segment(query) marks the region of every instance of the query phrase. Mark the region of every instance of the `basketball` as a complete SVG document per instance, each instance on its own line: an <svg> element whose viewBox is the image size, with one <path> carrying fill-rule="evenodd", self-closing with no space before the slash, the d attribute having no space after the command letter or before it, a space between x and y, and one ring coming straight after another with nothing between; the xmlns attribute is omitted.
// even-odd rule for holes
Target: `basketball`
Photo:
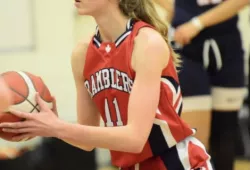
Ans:
<svg viewBox="0 0 250 170"><path fill-rule="evenodd" d="M19 111L30 113L36 113L40 111L37 103L35 98L35 94L38 92L41 98L42 99L47 103L50 108L52 108L52 101L53 99L48 88L40 77L30 73L21 71L7 71L9 72L2 73L1 76L5 81L10 91L12 99L12 104L9 109L13 109ZM5 122L13 122L22 121L22 119L12 114L7 110L1 113L0 114L0 123ZM11 140L11 138L19 134L9 133L3 132L1 128L0 131L0 138L7 140Z"/></svg>
<svg viewBox="0 0 250 170"><path fill-rule="evenodd" d="M8 88L6 84L2 79L0 76L0 112L1 112L10 106L11 102L10 93Z"/></svg>

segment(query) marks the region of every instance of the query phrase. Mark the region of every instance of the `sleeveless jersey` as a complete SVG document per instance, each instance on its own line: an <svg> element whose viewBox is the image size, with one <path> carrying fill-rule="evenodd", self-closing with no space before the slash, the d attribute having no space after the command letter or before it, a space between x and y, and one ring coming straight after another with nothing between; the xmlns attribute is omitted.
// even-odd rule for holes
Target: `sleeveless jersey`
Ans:
<svg viewBox="0 0 250 170"><path fill-rule="evenodd" d="M175 12L172 23L173 27L176 27L190 20L194 17L199 15L215 7L224 1L225 0L175 0ZM223 22L213 26L205 28L205 29L200 32L200 34L193 40L200 39L207 39L208 37L219 36L236 32L238 32L238 28L237 25L238 21L238 17L237 15Z"/></svg>
<svg viewBox="0 0 250 170"><path fill-rule="evenodd" d="M113 43L109 43L101 42L98 31L90 43L88 49L86 57L83 75L84 77L85 85L98 109L106 126L123 126L127 124L128 101L135 77L135 73L131 67L131 60L134 44L134 40L140 29L144 27L153 27L141 21L137 21L130 19L127 25L126 31ZM142 152L137 154L115 151L111 151L111 158L113 164L119 167L127 167L143 161L151 157L161 155L161 153L166 152L180 141L193 134L194 133L192 129L180 119L179 114L181 113L182 105L182 98L178 78L172 57L170 57L169 63L163 71L162 73L161 84L160 99L152 130Z"/></svg>

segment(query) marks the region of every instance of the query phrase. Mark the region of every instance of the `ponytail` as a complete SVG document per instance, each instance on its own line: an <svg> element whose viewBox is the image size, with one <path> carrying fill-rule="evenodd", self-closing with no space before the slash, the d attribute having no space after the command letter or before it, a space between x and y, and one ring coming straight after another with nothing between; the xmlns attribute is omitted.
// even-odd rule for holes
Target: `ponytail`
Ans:
<svg viewBox="0 0 250 170"><path fill-rule="evenodd" d="M120 0L119 5L119 7L123 14L131 18L134 18L138 20L141 20L153 26L162 36L166 42L167 44L168 42L168 27L167 22L162 21L157 12L152 1L153 0ZM173 48L170 48L174 61L175 65L178 66L179 66L180 60L178 55L176 55L172 49Z"/></svg>

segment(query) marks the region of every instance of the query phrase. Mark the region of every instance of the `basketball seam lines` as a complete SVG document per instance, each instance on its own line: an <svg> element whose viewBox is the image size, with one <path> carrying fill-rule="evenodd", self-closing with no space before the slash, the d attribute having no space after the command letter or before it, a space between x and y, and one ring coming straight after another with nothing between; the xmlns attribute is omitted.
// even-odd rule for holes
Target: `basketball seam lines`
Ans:
<svg viewBox="0 0 250 170"><path fill-rule="evenodd" d="M43 95L45 91L45 86L44 82L40 79L43 84L43 88L41 93L40 96L44 96ZM31 112L33 112L35 108L39 113L40 111L37 107L40 105L36 104L36 105ZM37 91L37 90L34 83L32 79L28 76L31 80L34 85L35 90Z"/></svg>
<svg viewBox="0 0 250 170"><path fill-rule="evenodd" d="M36 104L35 106L33 103L20 93L11 87L9 88L20 96L24 98L25 100L26 101L30 103L34 108L33 107L32 112L35 108L39 113L41 111L36 107L39 105ZM18 104L19 104L23 102L23 101L19 103L15 103ZM30 113L32 113L31 111Z"/></svg>
<svg viewBox="0 0 250 170"><path fill-rule="evenodd" d="M37 109L38 104L37 106L37 104L35 105L31 103L33 102L29 101L26 97L23 96L25 100L29 102L34 108L30 111L31 114L34 110L35 108L38 112L41 110ZM35 90L37 91L37 90L34 83L28 74L24 71L22 71L30 80L32 83ZM29 90L29 86L28 86L26 81L23 76L20 77L23 79L28 90L28 94L27 98L29 96L30 91Z"/></svg>
<svg viewBox="0 0 250 170"><path fill-rule="evenodd" d="M29 75L28 73L24 72L30 80L31 81L36 92L38 92L38 91L33 80L32 79ZM37 112L41 112L40 111L37 107L40 105L36 104L35 107L33 104L34 108L30 111L31 113L36 109Z"/></svg>

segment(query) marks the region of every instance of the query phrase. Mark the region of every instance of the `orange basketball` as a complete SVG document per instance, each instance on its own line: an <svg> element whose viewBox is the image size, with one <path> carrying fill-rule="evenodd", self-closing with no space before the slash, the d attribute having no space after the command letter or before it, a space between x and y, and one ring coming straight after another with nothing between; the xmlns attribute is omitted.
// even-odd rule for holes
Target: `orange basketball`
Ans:
<svg viewBox="0 0 250 170"><path fill-rule="evenodd" d="M41 78L37 76L27 72L17 71L11 71L1 74L1 76L5 81L11 92L12 101L12 105L9 107L12 109L24 112L32 113L39 112L40 110L35 98L35 94L38 92L41 98L47 103L50 108L52 108L52 97L49 90ZM7 111L0 113L0 123L3 122L13 122L22 121L22 119L13 115ZM2 138L6 140L9 140L14 136L19 134L17 134L3 132L1 128L0 129L0 138Z"/></svg>

